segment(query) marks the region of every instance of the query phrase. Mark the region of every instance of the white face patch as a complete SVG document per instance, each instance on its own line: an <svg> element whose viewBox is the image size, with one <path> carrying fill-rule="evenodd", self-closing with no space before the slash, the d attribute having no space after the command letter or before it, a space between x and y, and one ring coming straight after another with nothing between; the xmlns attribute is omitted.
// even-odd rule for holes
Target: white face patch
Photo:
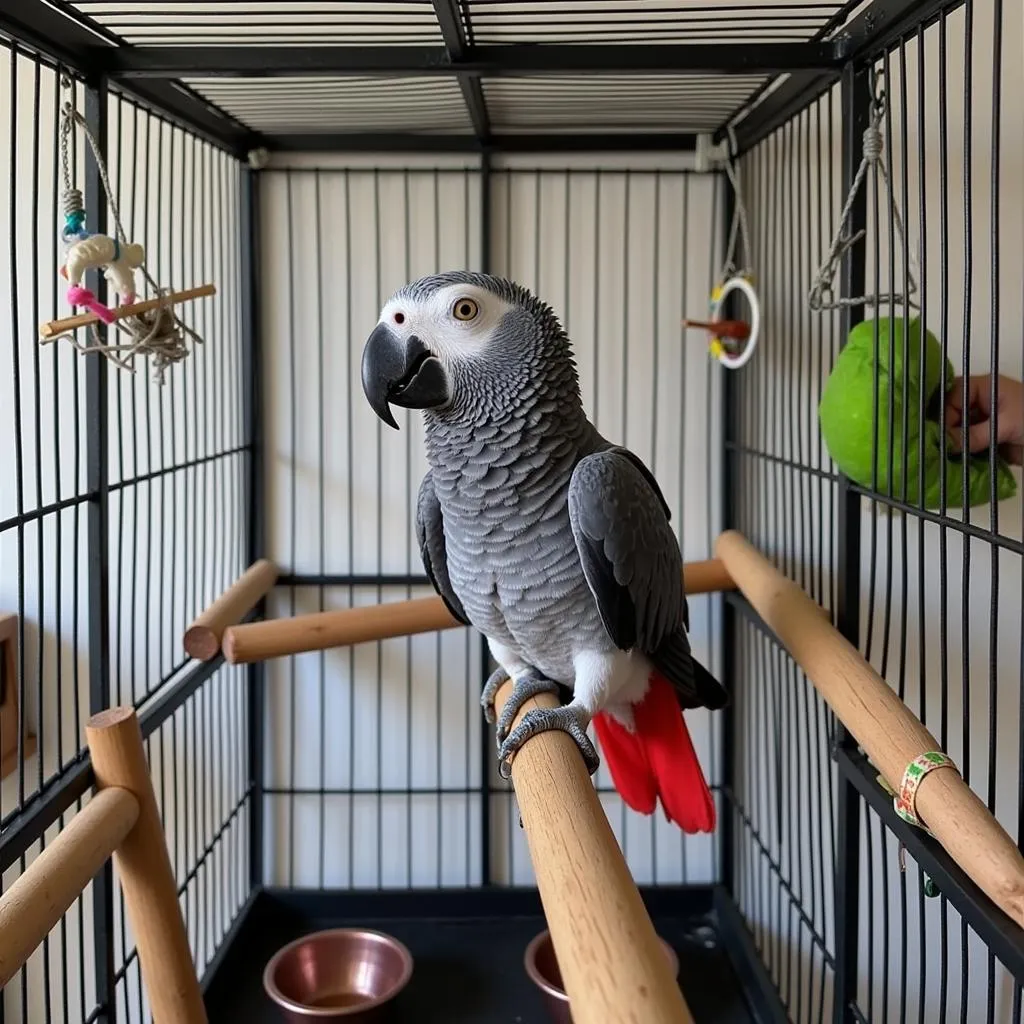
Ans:
<svg viewBox="0 0 1024 1024"><path fill-rule="evenodd" d="M414 335L445 364L482 355L497 326L512 307L490 291L468 284L452 284L438 290L426 298L418 299L407 297L390 300L382 309L379 322L386 325L394 336L403 341Z"/></svg>

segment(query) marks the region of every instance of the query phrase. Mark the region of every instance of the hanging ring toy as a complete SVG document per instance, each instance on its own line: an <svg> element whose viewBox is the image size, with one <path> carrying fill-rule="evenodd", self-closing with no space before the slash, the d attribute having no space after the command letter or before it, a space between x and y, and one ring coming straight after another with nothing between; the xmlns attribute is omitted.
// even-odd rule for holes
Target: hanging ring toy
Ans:
<svg viewBox="0 0 1024 1024"><path fill-rule="evenodd" d="M730 127L728 131L730 152L723 160L724 171L734 193L735 205L730 226L724 263L719 273L719 282L712 291L710 299L711 321L683 320L683 326L707 329L712 335L709 344L709 353L728 369L740 369L750 359L758 342L760 326L760 306L753 284L754 279L750 264L751 250L746 211L738 168L735 162L737 147L734 131ZM741 291L746 297L751 309L751 322L720 319L727 296L734 291ZM746 263L738 263L737 242L741 243Z"/></svg>
<svg viewBox="0 0 1024 1024"><path fill-rule="evenodd" d="M760 325L760 307L750 274L736 274L717 286L712 290L710 306L711 321L684 320L684 326L702 328L712 332L709 348L710 354L728 369L739 369L750 359L758 342ZM740 291L745 295L751 309L751 320L749 324L740 320L722 320L721 313L727 297L732 291ZM745 342L742 348L735 348L726 341Z"/></svg>

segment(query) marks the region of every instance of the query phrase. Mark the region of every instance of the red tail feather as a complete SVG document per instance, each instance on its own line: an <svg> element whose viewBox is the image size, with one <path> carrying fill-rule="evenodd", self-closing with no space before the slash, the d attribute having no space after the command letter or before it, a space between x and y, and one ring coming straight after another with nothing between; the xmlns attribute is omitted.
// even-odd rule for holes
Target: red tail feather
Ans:
<svg viewBox="0 0 1024 1024"><path fill-rule="evenodd" d="M628 806L641 813L652 814L659 796L667 819L676 822L686 833L713 832L716 820L715 805L670 683L657 673L652 673L649 689L643 700L634 707L636 733L632 733L610 715L599 713L594 720L595 731L616 788Z"/></svg>

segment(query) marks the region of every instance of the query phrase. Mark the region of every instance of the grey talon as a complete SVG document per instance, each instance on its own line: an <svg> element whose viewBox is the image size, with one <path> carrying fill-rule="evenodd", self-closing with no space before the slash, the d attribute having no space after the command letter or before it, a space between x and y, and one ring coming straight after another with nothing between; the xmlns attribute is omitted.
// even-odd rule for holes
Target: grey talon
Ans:
<svg viewBox="0 0 1024 1024"><path fill-rule="evenodd" d="M600 758L585 731L585 711L570 704L554 709L535 709L528 712L517 727L509 734L499 748L499 773L503 779L509 779L511 772L511 759L527 740L538 733L555 729L566 732L576 743L584 759L589 774L593 776L600 764Z"/></svg>
<svg viewBox="0 0 1024 1024"><path fill-rule="evenodd" d="M496 739L499 746L504 741L516 716L525 702L540 693L549 692L558 695L558 685L532 670L521 675L515 680L512 691L497 720L496 729Z"/></svg>
<svg viewBox="0 0 1024 1024"><path fill-rule="evenodd" d="M503 668L499 667L491 675L486 682L481 693L480 702L483 709L485 720L488 724L493 724L496 719L494 704L497 692L510 678L508 674Z"/></svg>

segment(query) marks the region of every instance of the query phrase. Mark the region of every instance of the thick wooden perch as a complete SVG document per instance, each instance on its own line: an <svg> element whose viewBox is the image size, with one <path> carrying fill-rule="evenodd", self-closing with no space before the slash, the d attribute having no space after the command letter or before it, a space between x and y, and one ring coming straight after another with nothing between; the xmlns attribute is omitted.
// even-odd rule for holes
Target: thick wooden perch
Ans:
<svg viewBox="0 0 1024 1024"><path fill-rule="evenodd" d="M133 794L122 788L112 787L98 793L67 825L0 897L0 989L7 984L75 901L136 823L139 813L139 805Z"/></svg>
<svg viewBox="0 0 1024 1024"><path fill-rule="evenodd" d="M907 765L922 753L941 750L937 741L861 655L820 613L820 609L799 586L784 576L737 532L729 531L720 536L716 550L736 584L768 626L773 630L894 791L898 791ZM1014 842L955 770L945 767L933 770L922 779L916 797L917 814L939 842L975 883L1017 924L1024 926L1024 858Z"/></svg>
<svg viewBox="0 0 1024 1024"><path fill-rule="evenodd" d="M433 596L414 600L315 613L288 618L229 626L223 633L223 650L226 661L232 664L249 663L284 656L377 640L454 628L460 625L447 609L440 597ZM734 585L720 559L685 564L683 572L686 592L690 595L733 589Z"/></svg>
<svg viewBox="0 0 1024 1024"><path fill-rule="evenodd" d="M220 650L222 636L225 628L237 624L276 583L279 568L272 562L264 559L253 563L242 576L195 619L184 634L183 645L186 652L190 657L205 661L213 659Z"/></svg>
<svg viewBox="0 0 1024 1024"><path fill-rule="evenodd" d="M155 298L113 308L116 320L157 310L162 304L173 305L216 294L216 286L211 283L167 294L161 299ZM40 328L40 337L47 340L99 321L99 317L94 313L84 313L44 323Z"/></svg>
<svg viewBox="0 0 1024 1024"><path fill-rule="evenodd" d="M692 1024L692 1018L590 779L574 741L562 731L547 731L531 737L512 758L511 775L543 907L575 1024ZM530 709L558 706L554 695L543 694L526 702L514 724ZM498 691L496 705L499 713L512 690L509 682Z"/></svg>
<svg viewBox="0 0 1024 1024"><path fill-rule="evenodd" d="M130 791L138 805L138 821L113 853L132 930L135 937L142 975L150 1001L153 1019L161 1024L205 1024L207 1018L178 899L176 883L155 798L137 716L131 707L103 711L86 722L86 736L99 788L118 787Z"/></svg>

